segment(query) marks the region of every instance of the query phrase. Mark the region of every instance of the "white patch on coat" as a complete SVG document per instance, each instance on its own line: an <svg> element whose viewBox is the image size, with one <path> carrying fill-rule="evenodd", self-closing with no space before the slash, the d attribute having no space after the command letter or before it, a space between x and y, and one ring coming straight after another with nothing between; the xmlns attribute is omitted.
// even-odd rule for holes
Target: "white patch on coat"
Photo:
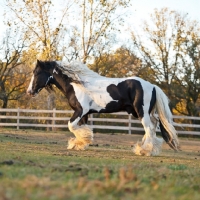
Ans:
<svg viewBox="0 0 200 200"><path fill-rule="evenodd" d="M101 111L100 110L105 108L108 103L112 101L116 101L118 100L114 100L107 91L107 87L111 84L119 85L117 84L119 83L125 80L125 79L102 78L98 79L92 78L87 78L87 81L83 79L81 80L85 81L84 84L85 82L84 86L79 84L73 83L70 84L73 86L75 93L75 94L85 113L89 111L89 109L93 109L97 111ZM89 102L92 102L90 106L89 103Z"/></svg>

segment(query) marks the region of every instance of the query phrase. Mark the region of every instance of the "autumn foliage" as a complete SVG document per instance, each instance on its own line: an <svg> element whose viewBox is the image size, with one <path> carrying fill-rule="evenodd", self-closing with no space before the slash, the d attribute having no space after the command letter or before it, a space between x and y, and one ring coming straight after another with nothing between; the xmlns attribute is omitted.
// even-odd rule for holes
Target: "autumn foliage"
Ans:
<svg viewBox="0 0 200 200"><path fill-rule="evenodd" d="M141 24L142 31L138 32L131 26L127 32L127 38L122 35L124 40L117 41L121 33L123 34L123 26L128 16L126 11L131 5L129 0L92 1L84 0L79 1L73 0L61 0L57 1L53 0L31 0L23 1L7 0L4 18L5 25L7 29L0 41L0 49L1 53L0 62L0 106L4 108L9 107L38 108L43 108L52 109L54 106L60 109L65 109L69 108L63 96L56 90L56 99L54 94L49 95L46 91L42 91L40 95L35 99L31 99L26 96L26 91L36 59L47 60L64 60L70 62L74 60L81 60L87 64L92 70L104 76L111 77L117 77L138 76L159 86L165 91L171 102L170 106L174 113L184 115L199 116L200 104L199 96L200 84L200 26L198 21L191 20L187 14L182 13L164 8L160 10L156 9L150 16L149 20Z"/></svg>

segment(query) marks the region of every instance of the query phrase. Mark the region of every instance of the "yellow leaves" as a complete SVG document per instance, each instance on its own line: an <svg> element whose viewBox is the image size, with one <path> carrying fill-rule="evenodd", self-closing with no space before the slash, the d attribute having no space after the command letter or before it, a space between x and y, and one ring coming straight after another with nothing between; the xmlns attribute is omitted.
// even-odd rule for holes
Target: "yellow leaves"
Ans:
<svg viewBox="0 0 200 200"><path fill-rule="evenodd" d="M179 101L176 105L176 109L173 110L173 112L175 115L180 113L184 113L185 112L186 102L185 100L181 100L183 101Z"/></svg>

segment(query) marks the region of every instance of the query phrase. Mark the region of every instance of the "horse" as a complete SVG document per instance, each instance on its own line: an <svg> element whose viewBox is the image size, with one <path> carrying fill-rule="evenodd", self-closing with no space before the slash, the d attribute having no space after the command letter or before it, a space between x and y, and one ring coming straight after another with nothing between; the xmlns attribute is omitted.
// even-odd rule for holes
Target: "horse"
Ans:
<svg viewBox="0 0 200 200"><path fill-rule="evenodd" d="M168 98L162 90L157 86L138 77L118 78L110 78L102 76L91 70L83 63L76 61L72 63L67 63L59 61L43 61L37 60L37 62L30 82L26 93L33 97L35 96L44 88L52 90L52 86L55 85L65 96L70 106L74 112L68 123L68 129L76 136L68 141L68 149L81 150L85 150L93 140L93 129L87 124L88 120L88 115L92 113L110 113L124 111L132 115L140 120L144 128L145 133L140 143L138 142L134 145L133 150L134 154L139 155L154 156L159 155L162 149L163 139L173 150L177 151L179 147L179 143L177 133L173 125L173 121L172 114L169 107L169 102ZM156 128L159 123L162 138L156 136Z"/></svg>

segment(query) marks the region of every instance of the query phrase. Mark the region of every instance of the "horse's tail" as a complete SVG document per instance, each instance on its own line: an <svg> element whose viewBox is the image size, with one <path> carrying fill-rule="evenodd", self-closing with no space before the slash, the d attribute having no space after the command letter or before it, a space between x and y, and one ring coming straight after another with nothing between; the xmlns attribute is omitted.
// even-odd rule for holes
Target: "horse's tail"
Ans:
<svg viewBox="0 0 200 200"><path fill-rule="evenodd" d="M179 142L178 140L177 133L173 125L173 119L172 114L169 107L169 102L168 98L165 94L159 87L155 85L156 93L156 109L159 117L160 123L160 127L161 133L163 138L170 147L175 150L178 150L179 146Z"/></svg>

